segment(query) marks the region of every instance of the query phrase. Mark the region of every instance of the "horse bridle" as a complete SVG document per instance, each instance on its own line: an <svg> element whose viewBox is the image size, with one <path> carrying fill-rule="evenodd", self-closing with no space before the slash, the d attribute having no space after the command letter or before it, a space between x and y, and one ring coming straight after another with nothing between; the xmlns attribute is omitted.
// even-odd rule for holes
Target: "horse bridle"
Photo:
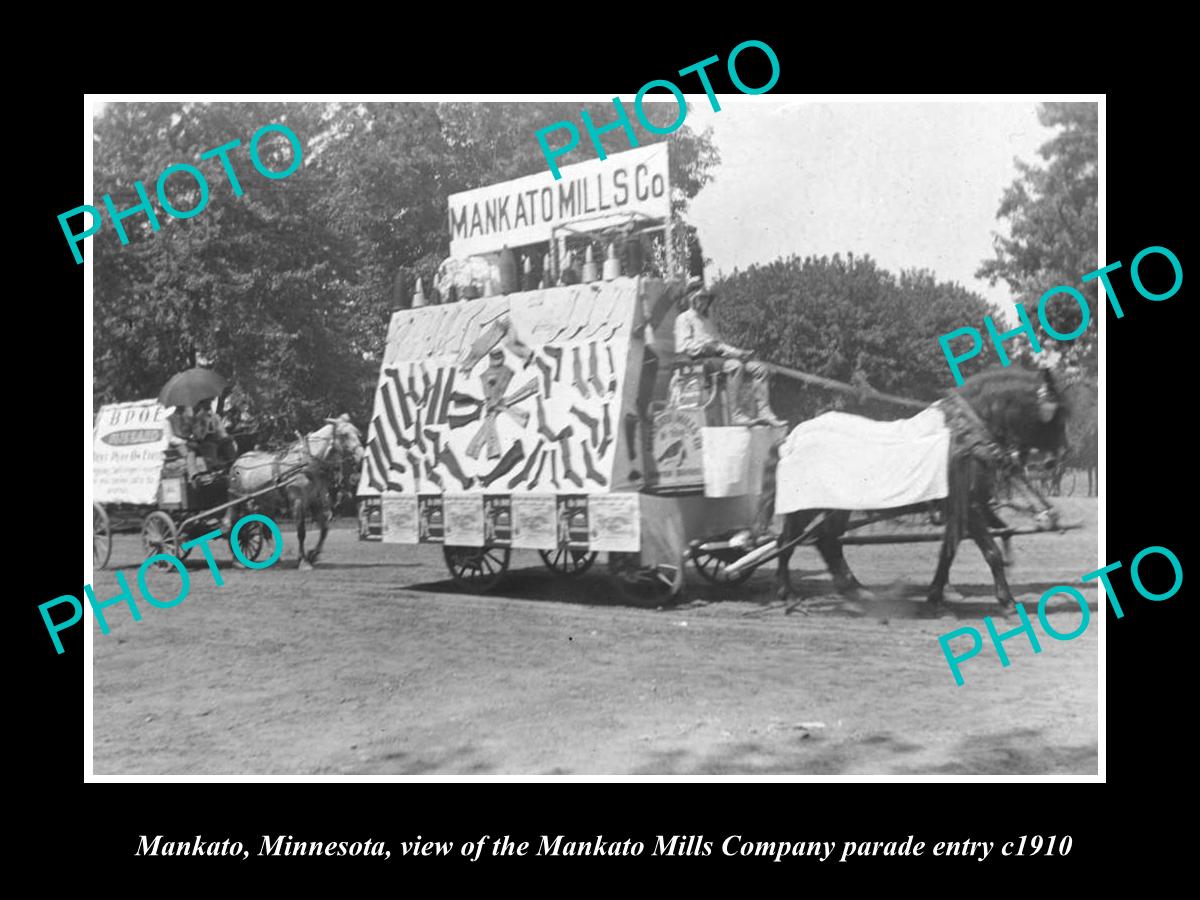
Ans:
<svg viewBox="0 0 1200 900"><path fill-rule="evenodd" d="M327 475L331 497L331 506L336 507L344 483L348 481L350 469L353 465L353 456L343 452L338 444L338 434L336 424L331 434L329 443L320 457L313 456L308 441L308 435L299 436L304 446L305 452L309 459L328 473ZM336 446L338 462L331 462L328 457L334 452Z"/></svg>

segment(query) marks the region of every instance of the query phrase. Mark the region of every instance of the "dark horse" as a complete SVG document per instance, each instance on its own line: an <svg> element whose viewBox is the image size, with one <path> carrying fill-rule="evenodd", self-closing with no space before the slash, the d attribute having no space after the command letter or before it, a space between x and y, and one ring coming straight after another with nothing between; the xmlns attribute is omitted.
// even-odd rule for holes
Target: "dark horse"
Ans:
<svg viewBox="0 0 1200 900"><path fill-rule="evenodd" d="M971 377L939 403L953 429L948 476L948 496L941 502L945 531L937 569L927 597L931 604L941 603L959 541L969 536L981 550L991 570L999 603L1008 608L1014 601L1004 573L1004 559L988 529L1005 526L990 507L994 477L1000 467L1023 465L1025 455L1033 448L1057 452L1064 446L1069 409L1049 372L1008 368L987 371ZM850 510L805 509L786 514L778 545L785 548L779 557L778 579L780 595L784 600L796 596L789 574L789 562L795 545L787 546L815 523L810 535L828 568L840 593L870 598L846 563L840 539L849 524ZM765 531L774 513L775 473L779 457L778 444L768 457L758 528ZM1056 520L1055 512L1041 498L1038 526L1052 527Z"/></svg>

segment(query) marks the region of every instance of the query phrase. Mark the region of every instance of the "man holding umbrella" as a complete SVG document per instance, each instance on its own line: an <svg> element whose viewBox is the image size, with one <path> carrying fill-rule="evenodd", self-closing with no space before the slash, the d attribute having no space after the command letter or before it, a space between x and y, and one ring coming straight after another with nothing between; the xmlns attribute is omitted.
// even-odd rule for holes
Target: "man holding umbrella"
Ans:
<svg viewBox="0 0 1200 900"><path fill-rule="evenodd" d="M178 405L167 420L170 430L168 438L168 446L174 453L185 458L188 477L192 478L198 471L197 462L194 451L194 443L192 439L192 411L184 405Z"/></svg>
<svg viewBox="0 0 1200 900"><path fill-rule="evenodd" d="M208 444L212 452L205 452L203 457L216 461L216 439L226 436L219 420L211 410L211 400L224 392L227 383L224 378L209 369L196 367L177 374L170 379L159 394L158 403L166 407L175 406L176 410L169 419L174 434L170 443L177 448L185 446L189 478L209 468L194 452ZM188 410L195 410L196 415L189 417Z"/></svg>
<svg viewBox="0 0 1200 900"><path fill-rule="evenodd" d="M204 460L206 469L210 471L221 464L220 454L222 443L228 439L226 431L220 417L212 409L211 400L203 400L195 406L192 428L192 436L198 443L198 448Z"/></svg>

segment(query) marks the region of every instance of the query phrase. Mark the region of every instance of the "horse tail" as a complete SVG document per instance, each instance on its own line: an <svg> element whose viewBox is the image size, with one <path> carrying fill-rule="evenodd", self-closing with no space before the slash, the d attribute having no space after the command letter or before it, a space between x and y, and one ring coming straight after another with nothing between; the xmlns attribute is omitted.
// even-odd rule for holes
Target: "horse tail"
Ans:
<svg viewBox="0 0 1200 900"><path fill-rule="evenodd" d="M777 477L777 470L780 458L780 450L783 440L772 443L768 451L764 465L761 486L761 491L757 518L755 524L755 530L759 533L766 533L770 528L775 512L775 500Z"/></svg>

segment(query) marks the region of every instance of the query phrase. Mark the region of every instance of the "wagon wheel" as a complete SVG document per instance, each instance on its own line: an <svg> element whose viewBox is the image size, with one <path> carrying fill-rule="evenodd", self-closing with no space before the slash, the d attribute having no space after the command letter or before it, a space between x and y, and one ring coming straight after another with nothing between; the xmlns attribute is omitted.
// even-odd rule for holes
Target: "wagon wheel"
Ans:
<svg viewBox="0 0 1200 900"><path fill-rule="evenodd" d="M238 531L237 540L238 548L243 556L252 562L257 562L261 559L271 557L275 551L274 535L264 522L255 520L244 523ZM237 555L233 554L234 565L240 568L246 568ZM228 539L233 552L232 533Z"/></svg>
<svg viewBox="0 0 1200 900"><path fill-rule="evenodd" d="M177 528L172 518L167 513L156 509L147 515L142 524L142 539L146 557L158 554L166 554L181 558L179 546L180 542ZM173 567L168 563L159 559L152 567L160 571L165 571Z"/></svg>
<svg viewBox="0 0 1200 900"><path fill-rule="evenodd" d="M643 566L638 553L621 553L611 552L609 556L609 578L619 594L625 601L637 606L655 607L668 605L681 594L683 583L682 568L671 565Z"/></svg>
<svg viewBox="0 0 1200 900"><path fill-rule="evenodd" d="M692 550L691 559L698 572L707 581L718 586L735 586L741 584L751 577L756 567L752 565L731 574L727 572L728 566L743 556L745 552L735 548L707 551L698 546Z"/></svg>
<svg viewBox="0 0 1200 900"><path fill-rule="evenodd" d="M456 584L472 592L484 593L494 588L501 580L509 567L510 549L506 547L460 547L444 546L444 556L450 573Z"/></svg>
<svg viewBox="0 0 1200 900"><path fill-rule="evenodd" d="M112 544L111 528L107 514L102 505L93 502L93 559L95 568L102 569L106 567L111 554Z"/></svg>
<svg viewBox="0 0 1200 900"><path fill-rule="evenodd" d="M538 551L546 567L555 573L570 576L581 575L591 567L597 558L598 552L560 546L552 551L542 550Z"/></svg>

